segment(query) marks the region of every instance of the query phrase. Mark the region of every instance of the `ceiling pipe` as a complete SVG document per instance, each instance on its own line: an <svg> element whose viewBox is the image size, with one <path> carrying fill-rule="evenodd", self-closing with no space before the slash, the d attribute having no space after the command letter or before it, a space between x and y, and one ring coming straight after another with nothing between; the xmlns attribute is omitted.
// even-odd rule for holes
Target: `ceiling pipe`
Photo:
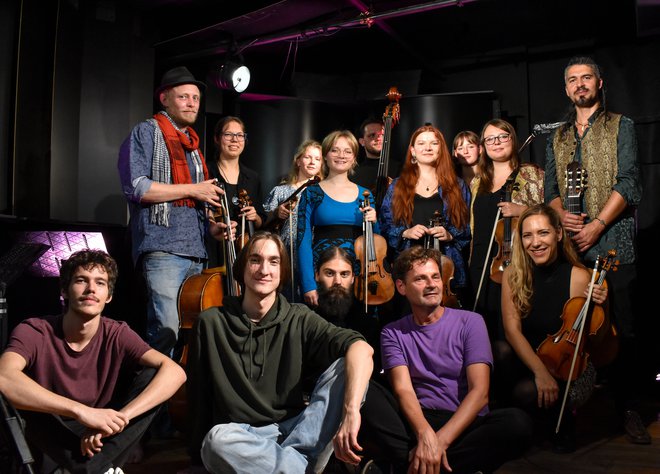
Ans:
<svg viewBox="0 0 660 474"><path fill-rule="evenodd" d="M315 37L333 34L343 29L362 25L368 27L375 21L421 13L449 6L460 6L478 1L479 0L438 0L395 9L386 12L373 14L372 13L362 14L357 18L328 25L321 25L317 27L263 36L243 41L239 44L238 51L242 51L249 47L261 46L286 41L311 39ZM228 45L223 44L214 47L170 57L170 61L179 61L185 59L195 58L226 53L229 49ZM189 37L202 31L206 31L223 25L221 23L168 40L155 44L155 48L182 38Z"/></svg>

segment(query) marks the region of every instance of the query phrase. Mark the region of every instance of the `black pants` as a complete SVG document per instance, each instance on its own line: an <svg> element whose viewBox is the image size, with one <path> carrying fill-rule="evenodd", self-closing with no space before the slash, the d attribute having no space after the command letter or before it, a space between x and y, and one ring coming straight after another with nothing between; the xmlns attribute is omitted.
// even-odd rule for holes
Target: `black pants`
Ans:
<svg viewBox="0 0 660 474"><path fill-rule="evenodd" d="M105 472L111 467L121 467L126 460L131 450L139 441L151 422L158 408L155 407L149 411L131 420L122 432L104 439L102 450L90 459L80 453L80 441L87 428L75 420L49 414L30 411L20 411L26 423L25 434L36 461L39 472L48 473L59 467L64 468L74 474L82 473L96 474ZM155 374L155 369L147 368L136 375L125 389L119 386L115 397L109 408L119 409L142 392Z"/></svg>
<svg viewBox="0 0 660 474"><path fill-rule="evenodd" d="M464 473L473 473L477 471L492 472L506 462L523 454L532 443L532 421L523 411L516 408L509 408L493 411L476 419L447 450L447 458L453 474ZM417 439L399 408L397 401L390 390L371 380L365 403L362 408L362 427L360 433L360 441L365 450L365 455L372 458L377 462L385 461L395 466L395 473L407 468L409 451L417 445ZM438 430L447 423L454 413L450 411L423 409L424 416L434 430Z"/></svg>

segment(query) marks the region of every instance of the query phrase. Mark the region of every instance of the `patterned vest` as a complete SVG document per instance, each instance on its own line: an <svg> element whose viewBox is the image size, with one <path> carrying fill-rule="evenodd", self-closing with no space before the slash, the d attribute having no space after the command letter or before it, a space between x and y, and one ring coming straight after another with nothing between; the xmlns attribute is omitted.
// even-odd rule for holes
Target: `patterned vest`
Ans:
<svg viewBox="0 0 660 474"><path fill-rule="evenodd" d="M582 168L587 171L588 181L584 195L586 207L585 211L591 219L596 217L608 199L612 191L618 171L617 162L617 146L619 126L621 115L608 112L609 120L605 120L606 114L600 114L590 127L589 131L582 140L581 154ZM577 143L575 136L575 124L563 133L556 132L553 141L553 147L555 155L558 183L562 182L560 172L565 175L567 165L574 160ZM566 202L567 187L559 185L562 202Z"/></svg>

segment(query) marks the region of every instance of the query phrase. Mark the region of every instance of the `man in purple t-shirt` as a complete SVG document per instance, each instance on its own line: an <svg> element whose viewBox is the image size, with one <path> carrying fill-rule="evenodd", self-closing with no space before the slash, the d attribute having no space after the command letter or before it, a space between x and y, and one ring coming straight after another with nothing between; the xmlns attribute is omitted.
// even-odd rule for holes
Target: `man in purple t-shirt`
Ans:
<svg viewBox="0 0 660 474"><path fill-rule="evenodd" d="M117 263L105 252L97 250L84 250L76 253L62 263L60 283L62 295L68 302L64 315L28 319L17 326L12 333L7 348L0 358L0 391L14 406L22 411L25 422L25 435L42 472L50 472L59 467L68 472L117 474L131 449L145 432L158 406L171 397L185 381L185 372L172 360L150 347L125 323L100 316L106 304L111 300L117 275ZM134 375L141 366L146 369Z"/></svg>
<svg viewBox="0 0 660 474"><path fill-rule="evenodd" d="M372 381L362 410L363 422L360 439L366 453L385 472L390 465L396 472L439 472L451 469L453 474L462 472L493 471L506 461L522 454L531 443L532 423L524 412L516 408L488 411L488 400L492 355L485 323L479 314L442 306L443 287L440 252L416 246L402 252L394 263L393 274L397 290L408 300L413 313L385 326L381 334L382 363L393 392Z"/></svg>

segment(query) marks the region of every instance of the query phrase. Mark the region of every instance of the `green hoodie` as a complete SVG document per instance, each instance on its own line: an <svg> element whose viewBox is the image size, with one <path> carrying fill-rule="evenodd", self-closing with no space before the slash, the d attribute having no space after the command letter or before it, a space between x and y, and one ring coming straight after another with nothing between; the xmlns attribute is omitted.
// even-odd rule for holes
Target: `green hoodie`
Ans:
<svg viewBox="0 0 660 474"><path fill-rule="evenodd" d="M191 454L197 456L204 436L214 425L229 422L246 423L257 426L269 424L294 417L304 409L303 396L303 380L320 375L335 359L344 356L351 343L364 339L359 333L333 325L302 304L291 304L281 295L258 324L252 323L241 308L242 298L226 296L223 301L223 306L211 308L201 313L193 330L187 367L188 373L188 403L189 407Z"/></svg>

